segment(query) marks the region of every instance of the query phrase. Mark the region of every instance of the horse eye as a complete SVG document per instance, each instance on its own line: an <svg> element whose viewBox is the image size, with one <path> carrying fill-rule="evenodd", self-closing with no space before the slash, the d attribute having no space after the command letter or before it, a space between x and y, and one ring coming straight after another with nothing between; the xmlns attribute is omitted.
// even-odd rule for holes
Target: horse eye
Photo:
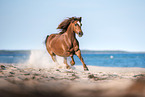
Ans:
<svg viewBox="0 0 145 97"><path fill-rule="evenodd" d="M77 26L77 24L74 25Z"/></svg>

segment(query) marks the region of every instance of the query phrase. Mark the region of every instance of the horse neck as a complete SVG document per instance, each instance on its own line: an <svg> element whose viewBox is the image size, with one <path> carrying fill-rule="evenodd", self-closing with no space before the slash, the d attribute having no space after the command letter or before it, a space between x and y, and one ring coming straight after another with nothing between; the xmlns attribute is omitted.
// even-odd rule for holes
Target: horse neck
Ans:
<svg viewBox="0 0 145 97"><path fill-rule="evenodd" d="M69 39L73 40L76 39L75 32L73 31L74 29L72 25L70 24L66 32Z"/></svg>

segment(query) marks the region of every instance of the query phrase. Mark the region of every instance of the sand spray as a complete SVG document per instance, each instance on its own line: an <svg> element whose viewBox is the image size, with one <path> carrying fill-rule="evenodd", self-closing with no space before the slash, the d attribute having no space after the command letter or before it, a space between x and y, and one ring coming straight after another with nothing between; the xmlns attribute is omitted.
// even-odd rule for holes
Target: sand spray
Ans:
<svg viewBox="0 0 145 97"><path fill-rule="evenodd" d="M41 69L39 68L43 69L58 68L59 67L60 68L64 68L65 64L63 62L63 57L56 56L57 62L53 62L52 58L51 57L47 51L45 50L31 50L29 58L25 63L20 66L23 68L28 68Z"/></svg>
<svg viewBox="0 0 145 97"><path fill-rule="evenodd" d="M67 61L69 62L67 62L71 67L71 69L66 69L66 65L62 62L64 61L63 57L56 56L56 58L57 62L53 62L52 58L51 57L47 51L45 50L31 50L30 55L27 61L24 63L20 65L16 65L20 68L24 68L28 69L26 68L35 69L59 69L64 72L67 71L76 70L74 71L80 72L84 72L83 68L82 67L77 69L76 66L71 66L70 64L70 60L68 57Z"/></svg>

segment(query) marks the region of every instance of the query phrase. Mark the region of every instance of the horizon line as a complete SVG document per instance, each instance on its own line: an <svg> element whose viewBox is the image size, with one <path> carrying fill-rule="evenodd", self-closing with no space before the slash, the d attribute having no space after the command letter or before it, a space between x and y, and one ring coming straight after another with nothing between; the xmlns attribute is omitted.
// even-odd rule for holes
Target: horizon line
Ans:
<svg viewBox="0 0 145 97"><path fill-rule="evenodd" d="M141 53L145 53L145 51L139 51L125 50L107 50L109 49L104 50L100 50L88 49L79 49L82 51L86 51L99 52L126 52L130 53L128 52ZM39 50L47 50L45 49L0 49L0 51L26 51Z"/></svg>

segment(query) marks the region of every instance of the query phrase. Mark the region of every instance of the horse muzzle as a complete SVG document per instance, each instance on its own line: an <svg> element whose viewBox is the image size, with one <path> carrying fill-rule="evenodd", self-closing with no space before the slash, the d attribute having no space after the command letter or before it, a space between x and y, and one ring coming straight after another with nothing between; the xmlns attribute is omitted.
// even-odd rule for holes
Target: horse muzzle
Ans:
<svg viewBox="0 0 145 97"><path fill-rule="evenodd" d="M81 37L83 36L83 32L78 32L78 36Z"/></svg>

